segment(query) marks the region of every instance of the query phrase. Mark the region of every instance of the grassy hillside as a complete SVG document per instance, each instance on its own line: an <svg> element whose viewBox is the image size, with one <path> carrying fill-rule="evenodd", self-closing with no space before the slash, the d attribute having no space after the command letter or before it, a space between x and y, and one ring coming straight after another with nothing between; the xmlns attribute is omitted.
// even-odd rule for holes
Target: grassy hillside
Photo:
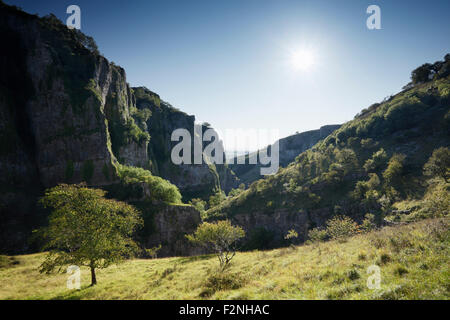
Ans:
<svg viewBox="0 0 450 320"><path fill-rule="evenodd" d="M208 214L212 219L242 215L264 214L269 216L278 210L288 211L294 215L307 212L309 228L320 226L330 217L336 214L343 214L360 221L366 213L373 213L379 222L395 202L416 199L422 199L428 188L427 179L423 174L423 167L436 148L449 147L450 125L450 55L446 55L445 61L435 63L436 71L420 81L415 78L416 69L413 73L414 82L401 92L380 103L373 104L312 148L300 154L295 161L285 168L281 168L277 174L254 182L248 189L234 197L230 197L219 205L208 210Z"/></svg>
<svg viewBox="0 0 450 320"><path fill-rule="evenodd" d="M51 275L39 274L38 267L45 254L8 257L0 256L0 299L450 299L450 245L449 218L425 220L406 225L386 227L381 230L351 238L344 242L333 241L267 251L238 253L227 271L223 274L217 273L217 259L213 256L183 257L149 260L131 260L98 272L98 286L89 287L89 271L82 269L82 290L70 291L66 288L67 275L63 274ZM381 268L381 289L373 290L367 288L367 268L374 263Z"/></svg>

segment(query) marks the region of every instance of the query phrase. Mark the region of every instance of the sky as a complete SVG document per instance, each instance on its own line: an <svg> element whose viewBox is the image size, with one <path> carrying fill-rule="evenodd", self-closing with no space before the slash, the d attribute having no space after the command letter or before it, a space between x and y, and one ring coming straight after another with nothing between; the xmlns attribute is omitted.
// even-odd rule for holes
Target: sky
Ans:
<svg viewBox="0 0 450 320"><path fill-rule="evenodd" d="M69 15L65 9L74 3L81 8L81 31L95 38L102 55L126 69L128 83L133 86L145 86L160 95L162 99L185 112L196 116L198 122L207 122L219 130L240 129L278 130L280 137L318 128L328 124L339 124L350 120L362 109L398 91L409 82L411 70L424 63L442 60L444 55L450 52L450 25L448 21L450 1L361 1L220 0L190 1L108 0L35 1L29 0L3 0L9 4L14 4L28 12L42 15L52 13L65 22ZM379 5L381 12L381 30L369 30L366 25L368 5Z"/></svg>

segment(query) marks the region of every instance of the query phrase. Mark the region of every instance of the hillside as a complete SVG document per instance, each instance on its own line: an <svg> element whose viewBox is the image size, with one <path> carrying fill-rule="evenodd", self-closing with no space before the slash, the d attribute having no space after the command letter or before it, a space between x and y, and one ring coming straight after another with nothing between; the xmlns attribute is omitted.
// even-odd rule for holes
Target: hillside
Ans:
<svg viewBox="0 0 450 320"><path fill-rule="evenodd" d="M231 268L222 275L216 274L217 258L212 256L203 256L184 258L170 258L151 260L131 260L98 272L98 285L89 288L88 270L82 269L82 289L73 291L66 289L67 274L48 275L39 273L37 269L45 254L8 257L0 256L0 299L389 299L450 299L449 268L450 246L449 219L426 220L408 225L389 227L368 234L356 236L345 242L329 242L265 251L238 253L232 263ZM367 268L374 264L379 265L381 270L380 289L368 289L367 284L368 277Z"/></svg>
<svg viewBox="0 0 450 320"><path fill-rule="evenodd" d="M325 221L337 214L349 216L360 222L367 213L374 214L379 224L391 212L394 204L405 200L422 199L428 189L427 177L423 175L422 168L435 150L441 147L448 147L450 142L450 55L446 55L444 60L417 68L412 74L413 82L402 91L380 103L374 104L310 149L297 156L294 162L285 168L280 169L276 175L268 176L251 184L247 190L225 200L219 205L209 209L207 214L211 220L228 218L248 231L248 241L253 243L252 248L270 247L282 244L284 235L291 229L295 229L299 234L301 240L306 240L308 230L324 226Z"/></svg>
<svg viewBox="0 0 450 320"><path fill-rule="evenodd" d="M293 162L298 155L315 145L320 140L324 139L331 133L340 127L340 125L329 125L321 127L320 129L300 133L278 140L279 148L279 165L285 167L292 162ZM241 183L248 185L261 178L260 169L262 164L249 164L248 160L254 153L251 154L234 158L233 163L229 165L230 169L234 172L239 179ZM245 161L245 164L238 164L238 161ZM267 147L262 151L267 152ZM255 152L256 153L260 153L260 150Z"/></svg>

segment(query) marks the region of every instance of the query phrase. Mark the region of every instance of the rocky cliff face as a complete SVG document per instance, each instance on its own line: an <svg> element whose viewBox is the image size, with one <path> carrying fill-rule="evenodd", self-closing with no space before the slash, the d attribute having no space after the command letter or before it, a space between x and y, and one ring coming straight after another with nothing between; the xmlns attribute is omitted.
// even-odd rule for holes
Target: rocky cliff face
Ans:
<svg viewBox="0 0 450 320"><path fill-rule="evenodd" d="M121 164L151 169L153 173L176 183L182 190L209 193L221 182L208 165L175 168L170 162L170 135L173 129L192 126L195 119L164 103L147 105L141 99L137 99L133 89L127 84L125 71L99 54L92 39L76 30L70 30L52 15L42 18L28 14L0 2L0 38L8 44L0 54L0 163L0 243L0 251L11 253L32 250L27 240L32 229L44 222L48 213L35 204L45 188L61 183L76 183L85 182L89 185L106 188L117 183L119 179L117 166ZM154 232L167 242L176 236L182 237L190 229L185 226L199 222L198 212L189 207L172 208L158 214L159 225ZM162 250L167 255L182 251L176 243ZM171 226L165 222L164 212L177 221L185 221ZM148 235L152 245L157 242L155 236ZM151 109L152 117L142 111L147 108Z"/></svg>
<svg viewBox="0 0 450 320"><path fill-rule="evenodd" d="M340 127L340 125L326 125L317 130L313 130L296 134L279 140L279 160L280 166L285 167L290 163L294 161L296 156L314 146L319 141L325 138ZM249 156L242 156L234 159L234 164L231 164L230 167L240 180L244 183L249 184L261 178L260 171L261 165L257 164L253 165L248 163ZM246 164L238 164L238 158L243 158L245 158Z"/></svg>
<svg viewBox="0 0 450 320"><path fill-rule="evenodd" d="M207 163L199 164L190 164L174 165L171 160L171 149L179 142L172 142L171 139L172 132L177 129L186 129L190 132L192 137L198 141L199 137L194 134L195 118L175 108L166 102L162 101L158 95L144 87L133 88L136 98L136 106L141 111L147 109L152 113L145 124L151 137L148 147L148 151L151 170L156 174L170 181L174 184L178 186L185 200L188 200L195 197L201 197L206 198L212 194L213 190L219 187L227 192L238 185L238 180L229 168L225 165L208 165Z"/></svg>
<svg viewBox="0 0 450 320"><path fill-rule="evenodd" d="M144 236L144 243L147 248L154 248L161 245L161 249L157 253L158 257L177 256L182 256L193 255L202 253L202 249L189 243L184 234L192 234L201 222L200 213L192 207L188 206L164 206L159 207L146 217L146 223L150 231L148 236Z"/></svg>

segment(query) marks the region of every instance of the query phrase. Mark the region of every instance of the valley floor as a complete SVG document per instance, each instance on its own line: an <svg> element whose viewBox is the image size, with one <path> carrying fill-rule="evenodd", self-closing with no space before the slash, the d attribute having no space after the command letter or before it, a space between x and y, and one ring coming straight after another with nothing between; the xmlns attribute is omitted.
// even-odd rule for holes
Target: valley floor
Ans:
<svg viewBox="0 0 450 320"><path fill-rule="evenodd" d="M66 286L67 274L46 275L38 273L38 267L46 253L10 257L0 256L0 299L446 299L450 299L450 247L449 218L426 220L405 225L384 228L378 231L353 237L344 242L334 241L266 251L241 252L237 254L228 270L222 274L217 272L218 259L214 256L182 257L147 260L132 260L97 272L98 286L89 287L90 276L88 269L82 269L82 290L68 290ZM370 265L379 265L381 278L380 289L369 289L367 285L368 278L373 275L366 273Z"/></svg>

